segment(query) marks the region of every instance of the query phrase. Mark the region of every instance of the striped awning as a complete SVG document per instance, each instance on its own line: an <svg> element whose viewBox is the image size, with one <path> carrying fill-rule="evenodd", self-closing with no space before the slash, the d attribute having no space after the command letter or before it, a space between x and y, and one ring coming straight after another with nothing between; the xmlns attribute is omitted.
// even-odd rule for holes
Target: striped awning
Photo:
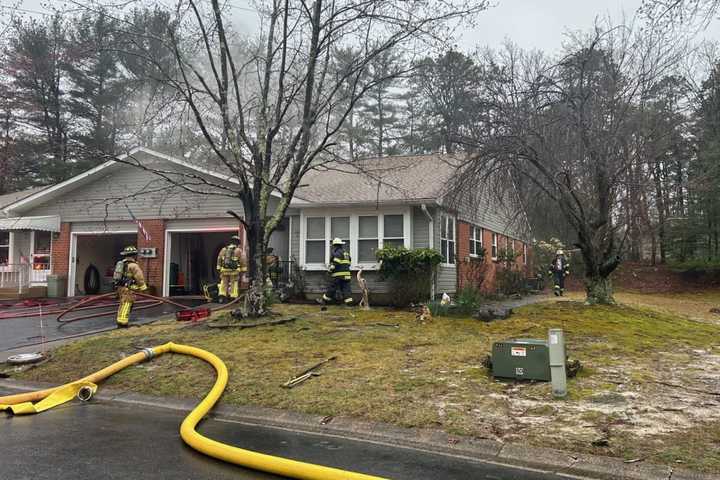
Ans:
<svg viewBox="0 0 720 480"><path fill-rule="evenodd" d="M60 217L56 215L53 216L39 216L19 217L0 219L0 231L33 230L41 231L60 232Z"/></svg>

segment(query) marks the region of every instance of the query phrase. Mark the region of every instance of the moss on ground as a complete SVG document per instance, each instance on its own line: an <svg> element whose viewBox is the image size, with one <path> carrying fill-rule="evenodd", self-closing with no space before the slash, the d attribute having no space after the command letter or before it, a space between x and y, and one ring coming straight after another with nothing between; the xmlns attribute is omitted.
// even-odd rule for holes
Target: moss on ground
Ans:
<svg viewBox="0 0 720 480"><path fill-rule="evenodd" d="M592 398L600 392L617 392L619 383L631 384L634 391L650 393L660 365L666 365L670 354L674 362L691 363L690 351L718 345L717 326L659 312L625 306L586 306L577 301L535 304L520 309L509 319L486 324L469 318L436 318L429 323L417 324L414 313L376 308L369 312L330 307L325 313L314 306L276 305L277 313L301 317L297 321L277 326L245 329L211 329L166 322L90 338L57 348L51 361L17 376L26 380L66 382L97 370L141 348L170 341L190 344L214 352L229 365L230 381L222 402L235 405L254 405L334 416L348 415L405 426L443 428L448 432L614 455L634 455L640 443L650 445L642 457L674 464L680 456L694 468L709 471L717 467L717 459L696 452L717 453L717 425L706 432L701 424L685 428L682 435L613 436L612 449L596 449L588 440L617 420L612 412L593 407ZM586 369L569 382L570 397L561 401L553 400L548 384L519 384L495 381L480 364L494 341L515 337L546 337L548 328L564 328L571 357L581 359ZM149 394L199 398L207 391L215 379L211 368L202 362L180 356L169 355L125 370L106 381L107 386ZM319 369L322 374L289 391L280 385L309 366L332 355L338 358ZM563 436L537 422L554 417L570 434ZM531 423L517 423L521 417Z"/></svg>

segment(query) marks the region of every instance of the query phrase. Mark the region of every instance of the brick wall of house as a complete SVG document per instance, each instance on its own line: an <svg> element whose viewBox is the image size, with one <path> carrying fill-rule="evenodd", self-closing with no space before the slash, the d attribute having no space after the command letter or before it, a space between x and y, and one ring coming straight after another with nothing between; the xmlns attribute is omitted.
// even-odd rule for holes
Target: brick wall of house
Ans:
<svg viewBox="0 0 720 480"><path fill-rule="evenodd" d="M164 259L165 221L161 219L154 220L142 220L142 224L150 236L150 240L146 240L142 233L138 230L137 243L137 248L145 248L152 247L156 248L157 254L157 258L140 258L139 263L145 274L146 282L150 287L154 287L157 294L162 294Z"/></svg>
<svg viewBox="0 0 720 480"><path fill-rule="evenodd" d="M61 229L59 233L54 233L52 238L51 253L51 270L52 274L63 275L68 275L69 267L70 235L70 223L61 223Z"/></svg>
<svg viewBox="0 0 720 480"><path fill-rule="evenodd" d="M485 292L494 292L496 288L496 274L503 266L499 263L492 260L492 230L483 229L483 244L486 254L484 259L470 257L470 231L471 225L465 222L457 221L457 259L458 289L467 286L474 286ZM511 239L501 234L497 234L498 253L502 252L505 247L511 247L521 254L524 242ZM528 265L524 264L522 254L515 260L517 268L524 271L528 275L530 263L530 250L528 250Z"/></svg>

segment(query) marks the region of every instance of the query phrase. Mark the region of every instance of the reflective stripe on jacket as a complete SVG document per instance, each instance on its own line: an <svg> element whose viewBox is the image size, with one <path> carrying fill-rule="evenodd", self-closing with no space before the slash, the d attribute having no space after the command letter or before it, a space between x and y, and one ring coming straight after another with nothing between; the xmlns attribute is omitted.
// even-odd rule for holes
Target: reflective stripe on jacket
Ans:
<svg viewBox="0 0 720 480"><path fill-rule="evenodd" d="M351 258L349 253L342 248L333 249L330 269L332 277L338 277L349 280L351 279L351 273L350 269L351 263Z"/></svg>

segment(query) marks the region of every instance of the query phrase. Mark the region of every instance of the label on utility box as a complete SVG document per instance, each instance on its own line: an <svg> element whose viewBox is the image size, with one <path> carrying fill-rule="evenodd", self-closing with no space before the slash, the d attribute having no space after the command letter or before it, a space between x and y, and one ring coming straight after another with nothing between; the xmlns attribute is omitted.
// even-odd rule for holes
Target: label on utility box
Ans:
<svg viewBox="0 0 720 480"><path fill-rule="evenodd" d="M511 347L511 356L518 357L526 357L526 348L524 347Z"/></svg>

